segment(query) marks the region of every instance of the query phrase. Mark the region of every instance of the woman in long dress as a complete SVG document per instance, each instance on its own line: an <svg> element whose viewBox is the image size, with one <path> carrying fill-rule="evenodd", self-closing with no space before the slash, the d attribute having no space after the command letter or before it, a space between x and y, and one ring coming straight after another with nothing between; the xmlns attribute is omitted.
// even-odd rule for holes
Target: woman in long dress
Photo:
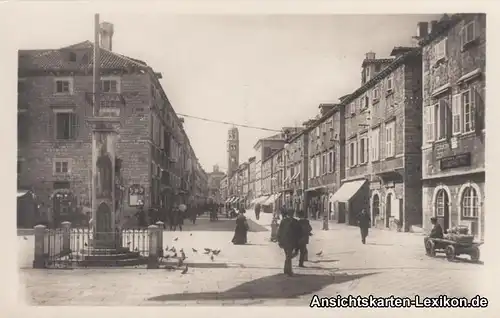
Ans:
<svg viewBox="0 0 500 318"><path fill-rule="evenodd" d="M240 210L240 211L236 219L236 226L234 234L232 241L233 244L238 245L243 245L247 243L247 235L249 228L248 223L243 211Z"/></svg>

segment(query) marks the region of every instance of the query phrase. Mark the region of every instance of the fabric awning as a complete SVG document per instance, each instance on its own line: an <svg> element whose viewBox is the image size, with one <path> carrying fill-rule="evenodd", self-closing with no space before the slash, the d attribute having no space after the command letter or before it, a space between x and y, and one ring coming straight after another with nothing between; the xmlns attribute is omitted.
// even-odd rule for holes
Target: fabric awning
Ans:
<svg viewBox="0 0 500 318"><path fill-rule="evenodd" d="M358 191L364 184L366 181L364 178L363 180L359 180L343 183L339 190L335 192L333 196L331 197L330 201L334 202L338 201L339 202L346 202L350 200Z"/></svg>
<svg viewBox="0 0 500 318"><path fill-rule="evenodd" d="M255 198L249 203L251 204L255 204L258 199L259 198Z"/></svg>
<svg viewBox="0 0 500 318"><path fill-rule="evenodd" d="M241 199L237 197L236 196L232 202L233 203L238 203L240 200Z"/></svg>
<svg viewBox="0 0 500 318"><path fill-rule="evenodd" d="M17 198L23 197L25 195L31 191L27 190L17 190Z"/></svg>
<svg viewBox="0 0 500 318"><path fill-rule="evenodd" d="M263 195L265 196L260 196L256 202L256 203L261 204L269 198L269 196L267 196Z"/></svg>
<svg viewBox="0 0 500 318"><path fill-rule="evenodd" d="M230 203L230 202L232 198L227 198L229 199L226 199L225 203Z"/></svg>
<svg viewBox="0 0 500 318"><path fill-rule="evenodd" d="M278 194L274 194L269 197L263 204L264 205L270 205L274 203L281 195L281 193L276 193Z"/></svg>
<svg viewBox="0 0 500 318"><path fill-rule="evenodd" d="M326 188L327 186L325 185L321 185L323 186L318 186L306 189L305 191L308 192L317 190Z"/></svg>
<svg viewBox="0 0 500 318"><path fill-rule="evenodd" d="M294 180L298 177L299 177L300 173L300 171L298 172L293 176L291 180L293 181Z"/></svg>

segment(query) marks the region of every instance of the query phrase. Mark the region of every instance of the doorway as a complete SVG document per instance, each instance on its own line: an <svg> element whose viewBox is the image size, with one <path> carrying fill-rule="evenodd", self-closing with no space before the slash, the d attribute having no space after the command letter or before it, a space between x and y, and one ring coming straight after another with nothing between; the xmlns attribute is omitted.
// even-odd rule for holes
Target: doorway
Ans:
<svg viewBox="0 0 500 318"><path fill-rule="evenodd" d="M389 193L386 198L385 215L385 227L388 228L390 227L390 221L392 205L392 201L393 197L392 193Z"/></svg>
<svg viewBox="0 0 500 318"><path fill-rule="evenodd" d="M440 224L442 228L445 233L449 228L450 219L449 212L449 198L448 193L443 189L439 189L437 195L436 194L435 209L435 215L439 224Z"/></svg>
<svg viewBox="0 0 500 318"><path fill-rule="evenodd" d="M372 226L374 226L376 225L377 217L379 216L380 212L380 199L378 194L374 194L372 201Z"/></svg>

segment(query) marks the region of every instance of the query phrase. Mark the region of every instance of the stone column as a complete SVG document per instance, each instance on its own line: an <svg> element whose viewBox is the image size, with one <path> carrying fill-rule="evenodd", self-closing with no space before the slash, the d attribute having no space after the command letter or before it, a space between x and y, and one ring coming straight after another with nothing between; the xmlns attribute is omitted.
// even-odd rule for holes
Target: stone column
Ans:
<svg viewBox="0 0 500 318"><path fill-rule="evenodd" d="M63 253L69 253L70 249L70 236L71 226L71 222L65 221L66 222L62 222L63 233L62 252Z"/></svg>
<svg viewBox="0 0 500 318"><path fill-rule="evenodd" d="M163 257L163 238L164 222L159 221L155 223L158 228L158 255L159 257Z"/></svg>
<svg viewBox="0 0 500 318"><path fill-rule="evenodd" d="M36 225L34 228L34 255L33 268L45 268L45 256L44 258L45 250L45 242L46 230L46 226L42 225Z"/></svg>
<svg viewBox="0 0 500 318"><path fill-rule="evenodd" d="M149 253L147 267L149 269L155 269L159 268L158 259L158 227L155 225L151 225L148 227L149 249Z"/></svg>

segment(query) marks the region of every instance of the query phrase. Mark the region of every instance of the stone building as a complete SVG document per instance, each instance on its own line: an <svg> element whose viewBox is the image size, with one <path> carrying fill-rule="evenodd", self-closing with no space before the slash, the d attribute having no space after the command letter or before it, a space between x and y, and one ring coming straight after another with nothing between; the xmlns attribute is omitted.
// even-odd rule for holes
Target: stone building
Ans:
<svg viewBox="0 0 500 318"><path fill-rule="evenodd" d="M467 225L476 237L484 240L485 164L485 108L486 14L457 14L450 17L445 16L439 21L432 21L428 28L426 23L421 23L420 45L423 51L422 59L423 75L423 125L422 168L423 190L422 200L423 208L423 224L425 229L430 229L429 217L436 216L444 229L457 225Z"/></svg>
<svg viewBox="0 0 500 318"><path fill-rule="evenodd" d="M92 95L93 43L87 41L59 49L41 50L20 50L18 54L18 155L19 187L33 190L40 202L40 210L44 217L58 225L62 221L68 220L79 223L87 221L90 210L91 164L91 132L84 119L92 114ZM193 192L194 153L184 130L182 121L176 114L159 81L161 74L156 72L144 62L111 52L111 39L102 42L104 46L101 51L101 109L111 106L119 109L121 124L116 150L116 178L114 182L117 195L117 210L122 216L122 225L132 220L138 206L143 204L146 209L170 206L174 200L186 200Z"/></svg>
<svg viewBox="0 0 500 318"><path fill-rule="evenodd" d="M344 108L345 128L345 176L340 187L329 200L337 203L338 219L352 225L356 224L356 214L363 209L371 213L373 226L398 230L408 230L413 225L420 225L421 221L421 119L422 110L421 103L421 56L419 48L395 47L391 53L392 58L377 59L373 52L368 53L362 64L363 73L362 86L341 101L340 106ZM323 167L320 163L323 159L316 159L316 170L321 173Z"/></svg>
<svg viewBox="0 0 500 318"><path fill-rule="evenodd" d="M254 146L255 154L255 200L252 204L256 203L256 199L263 200L264 198L258 198L264 196L263 187L263 181L262 169L263 161L268 158L277 150L283 148L285 141L282 134L277 134L272 136L258 140Z"/></svg>
<svg viewBox="0 0 500 318"><path fill-rule="evenodd" d="M207 183L208 181L208 186L209 192L208 197L212 199L215 203L220 203L224 202L222 196L222 188L221 186L222 180L225 176L225 173L219 170L219 166L218 165L214 165L213 167L213 171L207 174L208 178Z"/></svg>
<svg viewBox="0 0 500 318"><path fill-rule="evenodd" d="M220 183L220 187L221 203L227 203L229 198L229 190L228 186L229 184L227 175L224 175L221 179Z"/></svg>
<svg viewBox="0 0 500 318"><path fill-rule="evenodd" d="M291 209L294 211L307 211L307 207L305 204L304 195L305 191L308 187L308 152L309 146L308 141L309 135L304 129L290 138L285 146L283 162L286 173L283 173L282 204L287 209Z"/></svg>
<svg viewBox="0 0 500 318"><path fill-rule="evenodd" d="M272 162L273 154L272 152L269 156L262 161L262 170L261 174L262 190L262 194L269 197L272 193ZM274 153L275 153L279 150L275 150Z"/></svg>
<svg viewBox="0 0 500 318"><path fill-rule="evenodd" d="M319 118L308 123L307 133L304 140L305 144L303 159L307 164L302 172L307 174L307 179L303 180L306 185L306 200L310 215L314 216L327 216L341 223L345 222L345 217L344 210L340 210L335 206L335 202L331 200L333 195L340 187L341 181L344 177L344 139L345 125L344 107L338 104L321 104Z"/></svg>
<svg viewBox="0 0 500 318"><path fill-rule="evenodd" d="M249 184L248 182L248 196L247 194L249 205L256 199L255 192L255 187L256 167L256 157L254 156L248 159L249 164L248 175Z"/></svg>

